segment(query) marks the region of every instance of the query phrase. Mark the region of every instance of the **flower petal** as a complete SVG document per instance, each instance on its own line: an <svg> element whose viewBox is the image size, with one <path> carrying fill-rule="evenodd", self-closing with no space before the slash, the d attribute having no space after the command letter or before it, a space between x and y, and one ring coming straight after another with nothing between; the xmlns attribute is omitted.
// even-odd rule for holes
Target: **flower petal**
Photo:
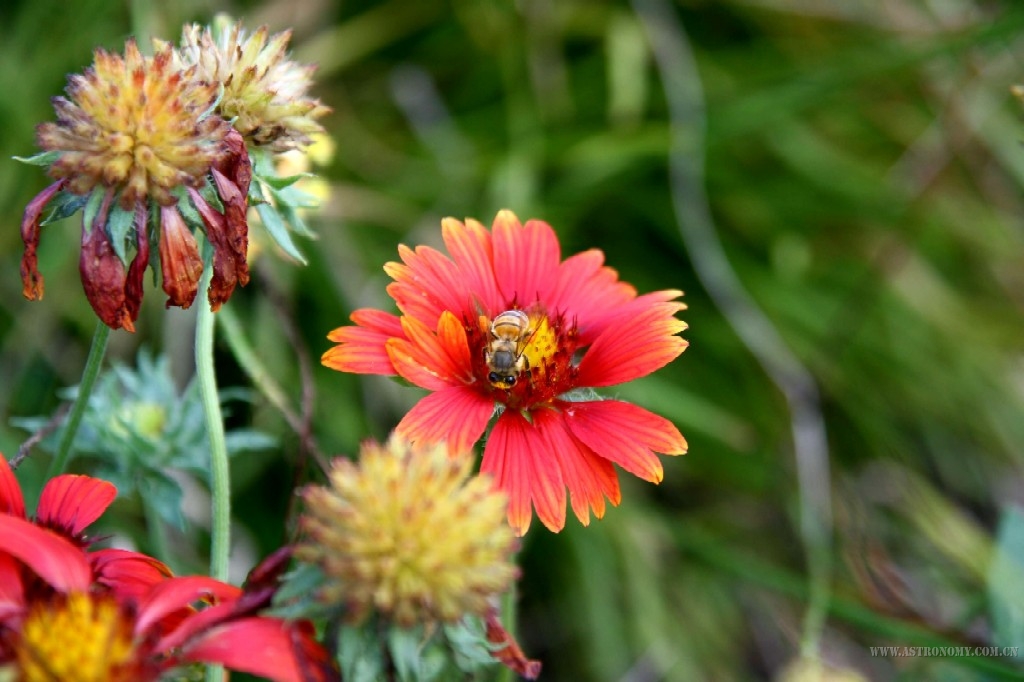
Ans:
<svg viewBox="0 0 1024 682"><path fill-rule="evenodd" d="M65 180L59 180L46 188L30 201L24 212L21 227L21 234L25 248L22 258L20 271L23 284L23 295L26 299L33 300L42 299L44 292L44 281L42 276L38 271L37 251L40 235L41 215L47 204L65 185Z"/></svg>
<svg viewBox="0 0 1024 682"><path fill-rule="evenodd" d="M365 374L393 375L397 373L384 346L390 337L404 337L399 316L372 309L360 309L353 312L349 318L357 325L337 328L328 335L329 340L340 344L322 354L321 361L323 365L338 371Z"/></svg>
<svg viewBox="0 0 1024 682"><path fill-rule="evenodd" d="M663 479L663 469L660 461L652 450L670 455L686 453L686 442L673 424L665 419L633 404L615 400L600 401L569 403L565 405L566 422L573 435L597 454L613 462L642 479L657 483Z"/></svg>
<svg viewBox="0 0 1024 682"><path fill-rule="evenodd" d="M589 525L589 513L591 508L599 520L605 514L605 497L607 496L613 505L618 505L621 497L617 475L613 465L607 460L598 456L589 448L573 437L565 420L564 413L546 409L536 411L533 416L533 422L536 429L544 434L548 450L558 461L563 479L569 490L572 509L577 517L584 526Z"/></svg>
<svg viewBox="0 0 1024 682"><path fill-rule="evenodd" d="M97 520L116 498L117 491L114 485L106 481L88 476L67 474L55 477L46 483L41 494L36 515L39 524L71 538L78 539L85 528Z"/></svg>
<svg viewBox="0 0 1024 682"><path fill-rule="evenodd" d="M525 430L530 424L517 413L504 412L491 432L483 451L483 460L480 464L480 472L494 477L496 485L509 496L509 524L519 537L525 536L534 515L529 496L529 448L526 438Z"/></svg>
<svg viewBox="0 0 1024 682"><path fill-rule="evenodd" d="M450 386L422 398L403 418L396 428L397 433L414 442L438 443L445 440L453 451L460 452L467 450L481 437L494 410L494 405L492 401L463 386Z"/></svg>
<svg viewBox="0 0 1024 682"><path fill-rule="evenodd" d="M186 645L182 655L185 660L195 662L218 663L229 669L247 673L279 682L312 682L338 679L329 662L327 654L313 641L309 632L300 630L297 625L279 619L263 618L244 618L220 625L207 631Z"/></svg>
<svg viewBox="0 0 1024 682"><path fill-rule="evenodd" d="M434 328L442 312L446 310L461 316L469 316L473 313L469 288L461 272L448 257L431 247L420 246L413 250L401 244L398 249L402 263L389 262L384 267L385 272L395 280L386 289L403 313L418 319L430 328Z"/></svg>
<svg viewBox="0 0 1024 682"><path fill-rule="evenodd" d="M187 226L175 205L160 207L160 222L161 226L159 248L163 290L169 297L165 307L177 306L186 309L191 306L197 294L199 281L203 270L203 262L199 252L197 241Z"/></svg>
<svg viewBox="0 0 1024 682"><path fill-rule="evenodd" d="M134 551L113 548L90 551L87 555L93 569L95 582L109 588L119 600L127 599L136 602L149 593L153 586L171 577L172 573L166 565L154 558Z"/></svg>
<svg viewBox="0 0 1024 682"><path fill-rule="evenodd" d="M634 287L618 280L618 274L614 269L604 266L604 254L600 250L592 249L569 257L559 266L556 283L547 300L549 310L564 314L567 318L576 320L581 345L588 345L607 327L615 312L635 298L637 293Z"/></svg>
<svg viewBox="0 0 1024 682"><path fill-rule="evenodd" d="M22 518L26 518L24 499L18 482L4 457L0 453L0 514L6 514Z"/></svg>
<svg viewBox="0 0 1024 682"><path fill-rule="evenodd" d="M391 362L398 374L419 386L432 390L439 390L450 385L465 385L475 382L470 358L467 336L464 325L449 312L445 311L438 321L436 335L420 321L408 316L401 317L405 339L394 338L387 341L386 348Z"/></svg>
<svg viewBox="0 0 1024 682"><path fill-rule="evenodd" d="M494 270L493 249L491 233L477 221L468 218L464 224L453 218L445 218L442 222L442 236L447 249L462 274L468 288L483 310L477 311L490 317L495 315L503 310L505 302L498 289Z"/></svg>
<svg viewBox="0 0 1024 682"><path fill-rule="evenodd" d="M91 226L86 226L83 218L81 250L79 267L84 291L90 303L100 320L113 329L123 328L133 333L134 327L125 297L126 279L126 272L123 264L113 247L107 234L105 226L113 194L107 192Z"/></svg>
<svg viewBox="0 0 1024 682"><path fill-rule="evenodd" d="M196 576L170 578L159 583L140 601L135 627L136 635L143 634L154 624L166 616L189 606L196 601L212 599L217 602L224 602L238 599L242 593L241 589L208 577Z"/></svg>
<svg viewBox="0 0 1024 682"><path fill-rule="evenodd" d="M554 533L565 527L565 483L562 479L562 470L558 463L558 456L551 448L544 431L536 422L531 424L517 411L507 410L502 414L490 435L484 455L484 462L488 453L494 455L492 444L498 434L499 441L494 448L500 447L503 438L508 449L503 458L508 465L512 457L518 460L510 464L519 465L519 470L524 474L523 483L542 523ZM512 521L510 505L510 521L515 528L517 523Z"/></svg>
<svg viewBox="0 0 1024 682"><path fill-rule="evenodd" d="M647 375L664 366L683 352L688 345L687 341L677 335L687 328L687 324L673 316L686 306L680 302L669 301L650 304L640 311L621 318L623 324L610 326L593 342L580 361L577 378L579 385L591 387L609 386L626 382Z"/></svg>
<svg viewBox="0 0 1024 682"><path fill-rule="evenodd" d="M21 612L25 607L24 586L22 582L22 570L18 563L10 556L0 553L0 624L12 616Z"/></svg>
<svg viewBox="0 0 1024 682"><path fill-rule="evenodd" d="M65 538L21 518L10 516L0 516L0 553L5 553L22 562L34 573L59 592L86 591L92 582L92 572L84 553Z"/></svg>
<svg viewBox="0 0 1024 682"><path fill-rule="evenodd" d="M505 300L526 307L537 301L546 301L550 290L555 286L560 260L560 247L553 229L546 223L534 219L522 225L512 211L502 210L497 215L493 223L494 272Z"/></svg>

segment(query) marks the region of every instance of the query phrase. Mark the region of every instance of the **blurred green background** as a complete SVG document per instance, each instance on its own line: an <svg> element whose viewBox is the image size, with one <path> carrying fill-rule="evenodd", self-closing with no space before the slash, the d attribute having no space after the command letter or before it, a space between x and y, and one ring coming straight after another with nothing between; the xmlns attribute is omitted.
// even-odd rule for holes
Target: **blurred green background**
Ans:
<svg viewBox="0 0 1024 682"><path fill-rule="evenodd" d="M960 0L680 0L363 1L313 0L136 2L15 0L0 7L0 159L35 153L33 126L54 116L49 99L90 62L96 45L119 52L129 34L177 40L182 21L208 22L218 10L278 31L294 27L293 57L320 64L315 93L335 111L323 121L337 147L320 172L329 191L321 210L308 216L320 239L300 242L308 268L284 261L258 233L253 282L228 304L300 422L305 399L313 438L324 454L354 453L364 437L383 438L420 393L382 378L342 375L319 366L327 335L357 306L389 307L382 264L396 258L396 244L438 243L442 216L490 220L500 207L553 224L566 254L594 246L640 291L681 287L686 293L689 349L669 368L612 392L673 419L690 441L688 456L665 460L665 481L656 487L623 476L623 504L584 529L573 518L558 536L534 522L523 549L519 633L529 655L544 660L544 679L601 681L810 679L933 680L1024 679L1024 659L1001 657L872 657L868 646L1024 646L1024 521L1021 516L1024 411L1024 116L1009 87L1024 80L1024 10L1019 3ZM54 412L61 388L78 383L95 323L77 273L79 225L73 220L45 228L39 253L47 298L32 304L21 298L19 220L24 204L48 182L37 168L0 160L0 449L11 458L28 435L10 419ZM257 427L278 445L234 458L237 573L285 540L294 484L315 476L309 444L260 394L230 415L232 427ZM164 296L149 283L137 334L114 333L108 357L131 366L140 347L166 354L180 387L190 379L192 314L163 310ZM185 533L173 533L178 570L202 570L205 502L198 490ZM147 543L138 500L119 500L105 530ZM815 637L832 676L804 678L791 664ZM233 352L217 345L221 387L252 386ZM38 450L18 471L27 488L38 490L47 455ZM804 629L812 603L824 610L824 627ZM815 427L827 430L827 453L814 451ZM793 434L811 434L800 459Z"/></svg>

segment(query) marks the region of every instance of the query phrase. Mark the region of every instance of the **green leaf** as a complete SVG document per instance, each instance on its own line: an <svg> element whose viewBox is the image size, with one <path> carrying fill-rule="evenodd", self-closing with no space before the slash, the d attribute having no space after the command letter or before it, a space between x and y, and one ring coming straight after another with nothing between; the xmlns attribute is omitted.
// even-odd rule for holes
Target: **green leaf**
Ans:
<svg viewBox="0 0 1024 682"><path fill-rule="evenodd" d="M88 197L84 209L83 222L84 228L87 234L91 234L93 228L93 224L98 213L106 190L100 187L96 187Z"/></svg>
<svg viewBox="0 0 1024 682"><path fill-rule="evenodd" d="M56 151L48 151L39 153L29 157L12 156L14 160L27 164L43 167L50 167L59 157L62 152Z"/></svg>
<svg viewBox="0 0 1024 682"><path fill-rule="evenodd" d="M51 210L48 216L42 221L41 225L47 225L64 219L76 213L84 207L88 198L87 196L79 195L63 190L56 195L49 203Z"/></svg>
<svg viewBox="0 0 1024 682"><path fill-rule="evenodd" d="M989 607L993 624L995 645L1006 647L1018 647L1018 659L1021 655L1019 647L1024 641L1024 590L1020 589L1024 581L1024 511L1017 507L1009 507L1004 513L999 526L996 550L989 569L988 580Z"/></svg>
<svg viewBox="0 0 1024 682"><path fill-rule="evenodd" d="M274 241L291 257L304 265L308 263L291 239L289 232L281 216L274 207L266 203L256 205L259 215L263 224Z"/></svg>
<svg viewBox="0 0 1024 682"><path fill-rule="evenodd" d="M110 211L106 225L106 229L114 250L122 262L127 266L128 264L127 252L128 236L134 231L135 209L127 210L121 207L119 203L115 203Z"/></svg>
<svg viewBox="0 0 1024 682"><path fill-rule="evenodd" d="M280 177L273 175L258 175L259 180L276 190L284 190L298 181L307 177L314 177L313 173L300 173L295 175Z"/></svg>
<svg viewBox="0 0 1024 682"><path fill-rule="evenodd" d="M393 663L400 679L404 682L415 682L420 680L420 670L422 666L421 649L423 642L423 633L420 628L410 629L394 627L389 630L388 637L388 646Z"/></svg>
<svg viewBox="0 0 1024 682"><path fill-rule="evenodd" d="M381 658L381 648L378 643L371 621L359 627L346 626L340 629L337 642L337 657L340 664L343 679L347 682L377 682L384 678L383 671L383 662Z"/></svg>
<svg viewBox="0 0 1024 682"><path fill-rule="evenodd" d="M177 482L170 478L151 469L147 475L139 480L137 485L139 494L151 508L155 510L161 519L181 531L185 531L185 521L182 511L183 492Z"/></svg>

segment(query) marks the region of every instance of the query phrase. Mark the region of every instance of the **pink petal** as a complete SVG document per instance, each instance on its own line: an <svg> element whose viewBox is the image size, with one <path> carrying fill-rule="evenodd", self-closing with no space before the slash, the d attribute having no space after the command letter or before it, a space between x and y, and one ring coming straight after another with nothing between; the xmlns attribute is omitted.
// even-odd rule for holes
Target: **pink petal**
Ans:
<svg viewBox="0 0 1024 682"><path fill-rule="evenodd" d="M194 662L219 663L229 669L267 678L279 682L314 682L337 679L323 650L313 642L308 633L303 633L294 625L281 620L268 618L246 618L227 623L210 630L186 646L183 652L183 659Z"/></svg>
<svg viewBox="0 0 1024 682"><path fill-rule="evenodd" d="M686 453L686 442L673 424L665 419L633 404L615 400L569 403L565 407L566 422L573 435L597 454L615 463L636 476L655 483L662 481L663 473L661 462L652 450L670 455Z"/></svg>
<svg viewBox="0 0 1024 682"><path fill-rule="evenodd" d="M604 254L600 250L592 249L569 257L559 266L556 284L548 297L548 308L554 312L565 314L567 318L576 320L581 344L588 345L605 329L621 307L635 299L637 293L634 287L624 282L619 281L617 272L612 268L603 266Z"/></svg>
<svg viewBox="0 0 1024 682"><path fill-rule="evenodd" d="M171 613L190 606L194 602L202 600L226 601L238 599L242 593L240 589L211 578L200 576L170 578L157 584L140 602L135 629L137 634L145 633L152 625Z"/></svg>
<svg viewBox="0 0 1024 682"><path fill-rule="evenodd" d="M492 476L497 487L505 492L509 500L507 513L509 524L520 537L526 534L532 520L532 509L527 468L522 465L523 459L522 452L525 448L525 438L519 429L504 427L499 430L497 423L487 441L480 470L481 474L488 474ZM518 435L520 441L515 440Z"/></svg>
<svg viewBox="0 0 1024 682"><path fill-rule="evenodd" d="M504 309L505 302L498 289L494 269L492 238L490 232L475 220L467 219L465 224L453 218L445 218L442 222L442 235L447 249L462 274L468 288L481 307L480 313L492 316Z"/></svg>
<svg viewBox="0 0 1024 682"><path fill-rule="evenodd" d="M449 312L444 311L438 322L436 335L420 321L408 316L401 318L406 339L392 339L385 345L391 362L399 374L411 382L430 390L439 390L450 385L468 385L475 381L471 363L465 326Z"/></svg>
<svg viewBox="0 0 1024 682"><path fill-rule="evenodd" d="M498 213L493 224L494 272L505 301L525 307L537 301L546 301L550 290L555 286L560 258L560 247L556 236L549 224L532 219L523 226L512 212L504 210Z"/></svg>
<svg viewBox="0 0 1024 682"><path fill-rule="evenodd" d="M117 491L114 485L106 481L88 476L67 474L56 477L47 482L42 491L36 515L38 523L74 538L80 537L85 528L98 519L116 498Z"/></svg>
<svg viewBox="0 0 1024 682"><path fill-rule="evenodd" d="M513 465L517 463L526 469L526 480L529 486L530 497L542 523L553 532L558 532L565 526L566 488L556 453L551 450L542 430L529 422L517 411L506 410L495 425L495 432L506 428L510 431L505 440L513 452L506 458L506 462Z"/></svg>
<svg viewBox="0 0 1024 682"><path fill-rule="evenodd" d="M481 437L494 410L494 402L466 387L452 386L427 395L410 410L396 427L397 432L409 440L430 443L446 441L451 449L457 452L468 450Z"/></svg>
<svg viewBox="0 0 1024 682"><path fill-rule="evenodd" d="M419 246L414 251L401 244L398 250L404 264L388 263L384 269L395 281L387 288L403 313L417 318L429 327L434 328L441 313L446 310L462 315L472 314L470 290L460 271L448 257L431 247Z"/></svg>
<svg viewBox="0 0 1024 682"><path fill-rule="evenodd" d="M545 435L548 449L557 459L565 482L569 490L572 509L577 517L584 526L589 525L589 513L591 508L599 520L605 514L605 497L607 496L613 505L618 505L621 499L617 475L613 466L609 461L596 455L592 450L573 437L562 413L546 409L536 411L533 416L534 427Z"/></svg>
<svg viewBox="0 0 1024 682"><path fill-rule="evenodd" d="M92 573L84 552L62 537L21 518L10 516L0 516L0 553L5 553L25 564L34 573L59 592L83 591L88 589L92 581Z"/></svg>
<svg viewBox="0 0 1024 682"><path fill-rule="evenodd" d="M616 325L609 328L598 337L586 352L580 362L577 378L579 385L591 387L609 386L626 382L647 375L664 366L677 357L689 343L677 335L687 328L687 324L673 316L685 306L678 302L664 302L651 305L637 314L630 316L625 330Z"/></svg>
<svg viewBox="0 0 1024 682"><path fill-rule="evenodd" d="M26 514L23 496L18 482L4 457L0 453L0 513L25 518Z"/></svg>

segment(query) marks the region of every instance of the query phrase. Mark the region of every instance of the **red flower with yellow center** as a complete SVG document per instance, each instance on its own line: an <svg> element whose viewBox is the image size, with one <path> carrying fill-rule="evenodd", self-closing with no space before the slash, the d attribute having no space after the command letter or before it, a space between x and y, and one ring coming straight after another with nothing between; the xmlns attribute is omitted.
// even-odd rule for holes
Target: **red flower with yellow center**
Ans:
<svg viewBox="0 0 1024 682"><path fill-rule="evenodd" d="M44 487L35 521L27 520L21 491L4 459L0 456L0 679L13 670L13 678L27 682L58 680L69 682L135 682L160 679L165 672L195 662L220 663L226 667L286 682L328 681L338 679L324 650L314 642L310 626L258 615L274 596L276 580L287 563L288 554L280 551L251 573L246 588L239 588L205 577L172 577L162 563L145 555L124 550L87 551L83 530L100 516L117 493L109 482L85 476L66 475L54 478Z"/></svg>
<svg viewBox="0 0 1024 682"><path fill-rule="evenodd" d="M395 429L411 441L446 442L455 450L467 449L483 435L497 407L498 415L485 446L482 467L509 496L508 520L519 534L527 532L534 507L542 523L556 532L565 525L566 488L575 515L587 525L591 509L599 519L605 512L605 498L618 505L621 493L613 463L646 480L659 483L664 473L656 452L672 455L686 452L686 442L673 423L640 407L620 400L603 400L585 389L614 385L647 375L671 361L688 346L678 335L687 325L674 316L686 306L676 300L682 292L670 289L641 296L605 265L602 251L589 250L562 261L556 235L548 224L534 219L523 225L510 211L501 211L489 232L478 221L443 220L442 236L451 258L430 247L398 247L402 263L388 263L384 269L395 281L387 287L402 316L364 308L351 314L355 325L336 329L328 337L339 345L324 353L323 364L339 371L400 376L432 392L415 405Z"/></svg>
<svg viewBox="0 0 1024 682"><path fill-rule="evenodd" d="M42 491L34 520L28 519L21 489L5 459L0 455L0 536L20 537L30 550L36 542L46 545L48 535L58 536L75 547L87 563L97 585L119 597L138 596L171 575L170 570L160 561L141 553L115 548L90 550L91 541L84 531L101 516L116 497L116 489L111 483L88 476L67 474L55 477L47 482ZM0 588L0 615L4 609L3 590ZM38 536L43 540L32 540ZM6 579L0 578L0 585Z"/></svg>

